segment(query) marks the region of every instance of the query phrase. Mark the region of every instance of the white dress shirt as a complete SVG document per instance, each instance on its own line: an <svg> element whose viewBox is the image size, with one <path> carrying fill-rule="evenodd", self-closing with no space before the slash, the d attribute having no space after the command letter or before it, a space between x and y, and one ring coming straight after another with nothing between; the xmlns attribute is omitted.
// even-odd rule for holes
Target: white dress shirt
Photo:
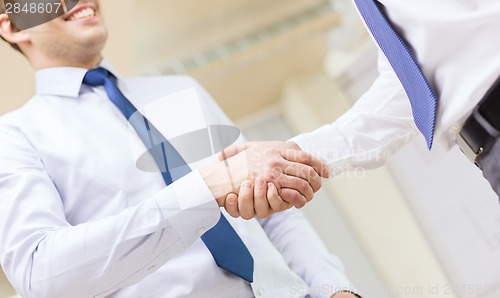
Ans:
<svg viewBox="0 0 500 298"><path fill-rule="evenodd" d="M254 297L302 297L308 293L315 297L329 297L336 288L350 287L339 260L328 252L301 213L294 211L284 212L265 220L244 220L227 217L250 251L255 261L254 281L251 285L240 278L217 267L210 253L199 236L216 224L220 216L219 207L197 169L167 187L159 173L141 171L136 167L129 140L128 123L121 113L108 99L102 87L92 88L81 84L86 70L77 68L54 68L36 71L36 95L21 108L0 118L0 256L1 264L9 280L23 297ZM195 88L204 106L207 124L232 124L209 95L191 78L179 76L164 77L118 78L118 85L125 95L140 109L147 102L180 90ZM185 200L195 207L183 208Z"/></svg>
<svg viewBox="0 0 500 298"><path fill-rule="evenodd" d="M436 123L435 140L447 150L455 144L456 137L466 119L489 88L500 75L500 29L500 1L496 0L379 0L385 8L385 12L394 26L411 46L414 54L430 84L434 87L439 98ZM360 167L372 168L383 164L390 155L414 137L420 134L413 121L409 101L400 82L383 54L379 50L379 75L371 87L356 103L354 107L337 120L314 131L298 136L291 140L296 143L304 150L323 158L333 172L339 172L345 169Z"/></svg>

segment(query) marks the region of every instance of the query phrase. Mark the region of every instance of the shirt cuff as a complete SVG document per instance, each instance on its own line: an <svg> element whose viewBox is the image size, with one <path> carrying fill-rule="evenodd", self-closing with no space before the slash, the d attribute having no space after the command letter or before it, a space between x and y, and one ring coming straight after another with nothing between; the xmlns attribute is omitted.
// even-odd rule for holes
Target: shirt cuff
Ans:
<svg viewBox="0 0 500 298"><path fill-rule="evenodd" d="M169 224L176 230L185 246L189 246L208 230L217 224L221 215L220 209L215 199L198 170L195 170L175 182L168 188L175 197L178 205L178 211L176 215L169 217Z"/></svg>
<svg viewBox="0 0 500 298"><path fill-rule="evenodd" d="M318 149L317 148L316 144L311 142L310 140L308 141L306 137L306 134L300 134L288 140L287 141L287 142L296 144L296 145L300 147L301 150L310 154L314 156L317 156L314 151Z"/></svg>
<svg viewBox="0 0 500 298"><path fill-rule="evenodd" d="M194 170L180 179L171 184L178 199L179 206L181 210L185 210L195 208L210 203L212 203L218 208L215 198L198 170Z"/></svg>

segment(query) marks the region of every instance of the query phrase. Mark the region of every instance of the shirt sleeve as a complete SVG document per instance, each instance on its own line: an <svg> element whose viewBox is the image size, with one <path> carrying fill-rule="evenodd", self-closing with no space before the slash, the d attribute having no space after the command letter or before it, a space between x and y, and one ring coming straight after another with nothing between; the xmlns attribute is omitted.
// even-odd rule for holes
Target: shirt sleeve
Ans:
<svg viewBox="0 0 500 298"><path fill-rule="evenodd" d="M301 149L318 157L325 161L332 173L337 174L343 171L360 167L365 168L374 168L383 165L391 155L417 135L418 131L413 120L410 103L400 82L384 55L379 52L378 65L379 75L369 90L361 96L352 108L334 122L323 126L311 132L294 137L290 141L296 143Z"/></svg>
<svg viewBox="0 0 500 298"><path fill-rule="evenodd" d="M65 217L63 201L37 153L28 140L20 132L0 129L0 256L1 264L9 280L22 297L104 297L119 289L138 282L187 248L200 237L202 232L214 226L220 217L219 207L198 171L194 171L175 183L146 198L136 206L128 208L115 215L73 226L68 223ZM197 196L200 205L185 209L180 207L178 198Z"/></svg>
<svg viewBox="0 0 500 298"><path fill-rule="evenodd" d="M356 292L356 290L345 275L343 265L339 258L329 253L327 249L309 222L299 210L293 209L287 211L275 214L267 219L259 219L270 240L282 255L289 266L295 272L307 283L310 289L310 297L317 298L330 297L334 294L344 290Z"/></svg>

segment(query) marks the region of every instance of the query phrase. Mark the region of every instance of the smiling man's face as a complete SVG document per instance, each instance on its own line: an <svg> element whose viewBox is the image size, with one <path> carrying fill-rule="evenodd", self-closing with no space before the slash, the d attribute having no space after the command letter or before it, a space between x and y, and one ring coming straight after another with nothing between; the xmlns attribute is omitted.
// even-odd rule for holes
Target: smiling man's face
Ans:
<svg viewBox="0 0 500 298"><path fill-rule="evenodd" d="M99 0L81 0L74 8L62 16L38 26L24 30L18 33L23 35L25 39L18 43L25 54L36 69L59 66L92 67L97 65L101 58L101 52L107 38L107 31L100 12Z"/></svg>

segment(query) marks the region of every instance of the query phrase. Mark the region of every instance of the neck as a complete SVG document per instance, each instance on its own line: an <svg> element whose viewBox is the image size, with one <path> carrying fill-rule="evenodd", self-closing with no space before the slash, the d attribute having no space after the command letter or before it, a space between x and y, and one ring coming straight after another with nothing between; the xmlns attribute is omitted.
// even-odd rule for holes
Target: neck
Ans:
<svg viewBox="0 0 500 298"><path fill-rule="evenodd" d="M102 56L100 54L95 56L84 59L73 60L57 59L36 59L39 57L31 57L30 61L34 69L37 70L48 68L59 67L74 67L87 69L91 69L97 67L102 60Z"/></svg>

